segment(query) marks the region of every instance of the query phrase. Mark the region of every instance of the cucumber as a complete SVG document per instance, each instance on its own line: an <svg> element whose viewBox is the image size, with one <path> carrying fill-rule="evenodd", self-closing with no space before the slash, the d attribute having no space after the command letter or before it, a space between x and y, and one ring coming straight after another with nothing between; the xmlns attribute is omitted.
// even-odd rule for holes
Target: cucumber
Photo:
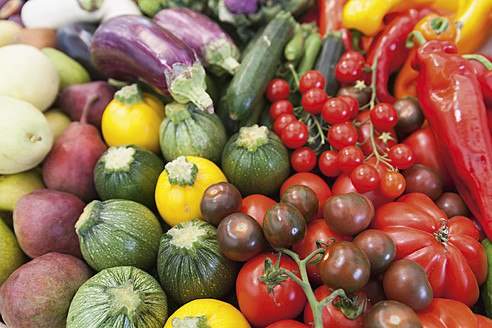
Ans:
<svg viewBox="0 0 492 328"><path fill-rule="evenodd" d="M275 75L277 68L277 64L281 61L285 45L293 36L296 23L295 19L289 13L281 11L266 26L259 36L254 39L254 43L245 53L238 70L232 79L226 91L226 105L230 118L234 120L242 120L250 116L256 107L260 105L266 89L270 81Z"/></svg>
<svg viewBox="0 0 492 328"><path fill-rule="evenodd" d="M345 49L342 38L340 33L330 33L325 36L321 42L321 50L314 66L314 69L322 73L325 79L325 91L329 97L335 97L340 86L340 82L335 78L335 68L338 62L345 51Z"/></svg>

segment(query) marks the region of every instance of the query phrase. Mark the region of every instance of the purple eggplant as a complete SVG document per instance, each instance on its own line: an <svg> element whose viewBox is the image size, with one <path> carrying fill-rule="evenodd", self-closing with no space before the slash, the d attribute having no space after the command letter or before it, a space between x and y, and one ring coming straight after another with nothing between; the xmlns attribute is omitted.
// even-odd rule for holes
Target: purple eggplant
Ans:
<svg viewBox="0 0 492 328"><path fill-rule="evenodd" d="M158 25L166 29L185 43L195 51L208 70L217 75L221 75L226 72L233 75L237 71L239 64L238 60L240 55L239 50L232 39L220 26L207 16L197 11L184 7L177 7L163 9L156 13L153 19Z"/></svg>
<svg viewBox="0 0 492 328"><path fill-rule="evenodd" d="M205 70L195 52L175 36L155 23L151 19L144 16L132 15L123 15L108 20L100 24L94 33L91 45L91 56L94 64L106 77L122 81L141 81L152 87L158 92L164 95L173 97L175 101L182 103L192 102L199 108L208 113L213 113L213 102L210 96L206 93Z"/></svg>

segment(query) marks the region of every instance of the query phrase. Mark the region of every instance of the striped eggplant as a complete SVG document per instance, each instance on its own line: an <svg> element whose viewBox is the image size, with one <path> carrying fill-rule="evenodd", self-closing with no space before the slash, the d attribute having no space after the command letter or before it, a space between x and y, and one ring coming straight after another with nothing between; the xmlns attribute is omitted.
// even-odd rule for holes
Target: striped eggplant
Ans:
<svg viewBox="0 0 492 328"><path fill-rule="evenodd" d="M230 36L215 22L207 16L197 11L184 7L162 9L152 18L158 25L166 29L195 51L208 70L217 75L221 75L227 72L233 75L237 70L239 66L238 60L240 55L239 50Z"/></svg>
<svg viewBox="0 0 492 328"><path fill-rule="evenodd" d="M183 103L192 102L199 108L208 113L213 113L213 101L206 91L206 74L203 66L193 50L171 33L158 25L148 17L135 15L121 15L100 24L94 33L91 45L91 56L94 64L106 77L122 81L140 81L146 83L162 94L173 97L177 102Z"/></svg>

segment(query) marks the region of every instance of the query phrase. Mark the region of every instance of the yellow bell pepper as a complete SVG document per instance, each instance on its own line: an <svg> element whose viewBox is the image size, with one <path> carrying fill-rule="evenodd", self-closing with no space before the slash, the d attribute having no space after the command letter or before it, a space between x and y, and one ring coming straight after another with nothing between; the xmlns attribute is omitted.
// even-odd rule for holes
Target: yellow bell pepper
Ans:
<svg viewBox="0 0 492 328"><path fill-rule="evenodd" d="M173 226L181 222L190 220L195 218L202 219L202 214L200 208L201 199L206 189L212 184L220 182L227 182L227 179L222 171L216 164L209 160L201 157L193 156L181 156L176 159L166 164L164 169L158 179L155 191L155 199L158 212L166 223Z"/></svg>
<svg viewBox="0 0 492 328"><path fill-rule="evenodd" d="M454 19L462 23L463 25L461 29L460 36L456 44L460 54L467 54L472 53L479 49L480 47L492 33L492 0L469 0L466 6L464 6L457 11Z"/></svg>
<svg viewBox="0 0 492 328"><path fill-rule="evenodd" d="M215 328L250 328L250 325L242 313L232 305L226 302L216 299L204 298L206 299L196 299L185 304L176 310L167 320L164 328L206 327Z"/></svg>
<svg viewBox="0 0 492 328"><path fill-rule="evenodd" d="M367 36L375 36L384 26L383 17L388 14L414 8L432 7L444 9L450 12L457 12L460 0L372 0L349 0L344 7L342 15L342 27L349 29L355 29Z"/></svg>
<svg viewBox="0 0 492 328"><path fill-rule="evenodd" d="M101 129L103 137L108 146L113 146L130 144L134 144L145 148L157 154L160 154L159 131L160 125L165 116L165 111L164 104L156 97L150 93L142 92L136 83L122 88L115 93L114 98L107 106L102 116Z"/></svg>

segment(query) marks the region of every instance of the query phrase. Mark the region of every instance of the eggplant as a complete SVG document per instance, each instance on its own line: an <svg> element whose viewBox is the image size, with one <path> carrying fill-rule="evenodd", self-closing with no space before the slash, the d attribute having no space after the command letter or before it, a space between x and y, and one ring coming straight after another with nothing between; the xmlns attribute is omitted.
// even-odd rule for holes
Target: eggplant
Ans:
<svg viewBox="0 0 492 328"><path fill-rule="evenodd" d="M197 55L208 70L213 73L219 76L227 72L232 75L236 72L240 65L238 61L240 55L239 50L230 36L215 22L207 16L197 11L184 7L176 7L163 9L156 13L153 19L158 25L167 30L177 37L197 53Z"/></svg>
<svg viewBox="0 0 492 328"><path fill-rule="evenodd" d="M102 74L115 80L133 82L140 81L145 83L164 96L170 96L176 101L182 103L191 102L206 113L213 113L213 101L206 91L206 74L203 66L193 50L171 33L162 28L148 17L135 15L121 15L100 24L94 33L91 45L91 56L94 64Z"/></svg>

